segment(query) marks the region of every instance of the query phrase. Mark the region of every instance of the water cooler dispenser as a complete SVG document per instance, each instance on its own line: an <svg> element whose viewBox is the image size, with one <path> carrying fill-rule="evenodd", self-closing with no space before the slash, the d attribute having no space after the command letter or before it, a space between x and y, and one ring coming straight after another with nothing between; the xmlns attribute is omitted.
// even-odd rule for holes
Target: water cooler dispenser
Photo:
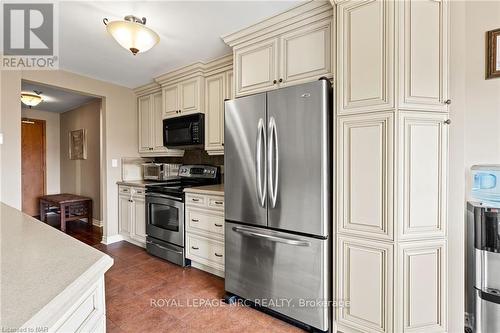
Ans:
<svg viewBox="0 0 500 333"><path fill-rule="evenodd" d="M473 166L472 171L473 182L471 194L472 200L467 203L467 229L466 280L466 328L476 333L495 333L500 332L500 209L500 166L493 166Z"/></svg>

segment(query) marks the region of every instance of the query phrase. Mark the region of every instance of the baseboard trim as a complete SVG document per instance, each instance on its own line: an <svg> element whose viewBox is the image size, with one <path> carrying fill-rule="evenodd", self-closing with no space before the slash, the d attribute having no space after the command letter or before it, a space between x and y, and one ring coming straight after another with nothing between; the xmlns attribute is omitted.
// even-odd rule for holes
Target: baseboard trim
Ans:
<svg viewBox="0 0 500 333"><path fill-rule="evenodd" d="M126 239L125 238L125 237L121 235L119 235L107 236L103 235L101 243L107 245L118 242Z"/></svg>
<svg viewBox="0 0 500 333"><path fill-rule="evenodd" d="M217 276L224 278L225 276L225 275L224 271L219 270L203 264L197 262L191 261L191 266L198 269L202 270Z"/></svg>

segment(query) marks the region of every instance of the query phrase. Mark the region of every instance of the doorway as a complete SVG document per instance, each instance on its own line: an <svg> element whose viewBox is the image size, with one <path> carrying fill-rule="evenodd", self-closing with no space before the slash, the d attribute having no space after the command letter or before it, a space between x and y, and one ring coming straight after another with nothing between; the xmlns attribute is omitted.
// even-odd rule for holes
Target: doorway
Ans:
<svg viewBox="0 0 500 333"><path fill-rule="evenodd" d="M21 125L22 182L22 211L31 216L39 215L39 197L45 195L46 191L46 124L44 120L22 118Z"/></svg>

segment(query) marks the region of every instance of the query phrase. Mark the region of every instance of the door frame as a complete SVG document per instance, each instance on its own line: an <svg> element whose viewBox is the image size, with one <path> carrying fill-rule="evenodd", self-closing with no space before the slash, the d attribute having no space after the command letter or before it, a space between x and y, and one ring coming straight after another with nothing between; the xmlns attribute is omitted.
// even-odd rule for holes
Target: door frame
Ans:
<svg viewBox="0 0 500 333"><path fill-rule="evenodd" d="M47 162L46 137L46 120L38 119L22 117L21 120L21 157L23 156L22 135L22 122L29 122L40 123L42 126L43 145L42 146L43 164L42 170L43 168L43 195L45 195L47 191L47 171L46 166ZM21 158L21 198L22 202L21 203L21 207L23 206L25 198L24 191L24 185L23 187L24 180L24 176L22 172L23 165L24 161Z"/></svg>

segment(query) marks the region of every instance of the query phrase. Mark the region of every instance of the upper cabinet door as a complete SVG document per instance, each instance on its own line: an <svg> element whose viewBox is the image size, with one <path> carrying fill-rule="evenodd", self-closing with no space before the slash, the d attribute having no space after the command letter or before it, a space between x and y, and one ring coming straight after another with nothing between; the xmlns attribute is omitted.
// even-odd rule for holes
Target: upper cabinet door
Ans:
<svg viewBox="0 0 500 333"><path fill-rule="evenodd" d="M385 110L394 109L394 1L382 1L368 0L366 1L348 1L339 3L337 10L338 23L337 28L337 72L338 114Z"/></svg>
<svg viewBox="0 0 500 333"><path fill-rule="evenodd" d="M177 116L180 109L179 107L178 94L179 96L178 89L178 85L174 85L163 88L164 108L164 118L169 118Z"/></svg>
<svg viewBox="0 0 500 333"><path fill-rule="evenodd" d="M222 144L224 127L224 112L225 74L221 73L206 78L205 83L205 107L206 113L205 144L205 148L208 152L215 150L223 152Z"/></svg>
<svg viewBox="0 0 500 333"><path fill-rule="evenodd" d="M181 114L183 115L198 112L202 112L200 107L201 99L201 85L202 83L200 78L196 78L184 81L179 84L180 93L179 97L180 101L180 106Z"/></svg>
<svg viewBox="0 0 500 333"><path fill-rule="evenodd" d="M447 80L448 74L448 17L446 0L409 0L398 2L400 9L400 58L402 62L400 69L400 108L404 109L448 112L448 84Z"/></svg>
<svg viewBox="0 0 500 333"><path fill-rule="evenodd" d="M332 25L332 19L330 18L313 24L310 24L282 35L280 39L280 71L279 82L281 86L311 81L322 76L332 77L332 49L331 45Z"/></svg>
<svg viewBox="0 0 500 333"><path fill-rule="evenodd" d="M225 73L226 77L225 79L226 81L226 88L225 99L234 99L235 97L235 92L234 77L234 73L232 69Z"/></svg>
<svg viewBox="0 0 500 333"><path fill-rule="evenodd" d="M241 48L234 51L235 78L236 84L236 95L239 96L247 94L251 94L272 89L277 87L278 75L278 39L274 38L267 40Z"/></svg>
<svg viewBox="0 0 500 333"><path fill-rule="evenodd" d="M151 111L152 107L151 102L151 98L149 95L138 98L138 116L139 128L138 132L139 136L139 152L150 152L152 149L152 135L150 130L152 122L152 116Z"/></svg>
<svg viewBox="0 0 500 333"><path fill-rule="evenodd" d="M152 106L153 124L152 122L153 147L154 151L167 151L167 148L163 146L163 121L162 123L163 117L163 96L161 92L152 95Z"/></svg>

